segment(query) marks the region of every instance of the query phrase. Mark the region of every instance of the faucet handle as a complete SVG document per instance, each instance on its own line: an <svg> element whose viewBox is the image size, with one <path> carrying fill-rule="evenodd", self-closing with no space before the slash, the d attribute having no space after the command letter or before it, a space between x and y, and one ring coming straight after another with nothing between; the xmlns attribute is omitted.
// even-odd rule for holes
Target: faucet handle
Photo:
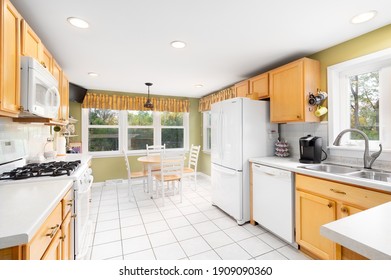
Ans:
<svg viewBox="0 0 391 280"><path fill-rule="evenodd" d="M372 153L370 156L371 160L370 158L369 168L371 168L371 167L374 162L380 155L382 151L382 144L379 144L380 150L377 152Z"/></svg>

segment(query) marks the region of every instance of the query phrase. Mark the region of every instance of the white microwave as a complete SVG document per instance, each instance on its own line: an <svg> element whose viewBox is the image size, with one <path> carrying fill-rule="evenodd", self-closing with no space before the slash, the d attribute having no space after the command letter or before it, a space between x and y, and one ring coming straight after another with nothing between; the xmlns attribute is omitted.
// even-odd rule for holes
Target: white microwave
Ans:
<svg viewBox="0 0 391 280"><path fill-rule="evenodd" d="M58 119L58 112L60 104L60 95L58 89L58 82L50 72L37 61L31 57L22 56L21 59L21 98L20 98L22 109L18 117L26 117L37 116L47 118Z"/></svg>

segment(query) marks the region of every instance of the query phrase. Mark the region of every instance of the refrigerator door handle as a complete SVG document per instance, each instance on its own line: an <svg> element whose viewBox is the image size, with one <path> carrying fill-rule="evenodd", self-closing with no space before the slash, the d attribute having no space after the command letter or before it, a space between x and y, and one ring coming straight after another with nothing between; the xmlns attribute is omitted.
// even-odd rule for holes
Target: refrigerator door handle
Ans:
<svg viewBox="0 0 391 280"><path fill-rule="evenodd" d="M214 167L215 169L216 170L222 173L224 173L228 175L233 175L237 174L237 171L224 168L219 167L215 165Z"/></svg>

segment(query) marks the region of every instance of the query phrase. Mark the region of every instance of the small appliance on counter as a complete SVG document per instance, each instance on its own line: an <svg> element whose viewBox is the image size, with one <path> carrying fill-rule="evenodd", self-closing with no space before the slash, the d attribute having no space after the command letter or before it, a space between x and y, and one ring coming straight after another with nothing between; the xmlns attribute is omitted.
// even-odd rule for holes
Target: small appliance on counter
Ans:
<svg viewBox="0 0 391 280"><path fill-rule="evenodd" d="M322 159L322 138L316 136L308 135L303 137L302 136L299 140L300 150L300 160L298 160L302 163L321 163Z"/></svg>

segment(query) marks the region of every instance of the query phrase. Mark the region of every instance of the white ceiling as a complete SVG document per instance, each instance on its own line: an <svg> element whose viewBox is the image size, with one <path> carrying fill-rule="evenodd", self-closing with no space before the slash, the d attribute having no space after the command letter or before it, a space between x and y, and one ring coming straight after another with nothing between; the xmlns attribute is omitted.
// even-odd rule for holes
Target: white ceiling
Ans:
<svg viewBox="0 0 391 280"><path fill-rule="evenodd" d="M33 28L67 74L71 82L89 89L95 89L130 92L147 93L145 82L152 82L151 93L161 95L199 97L227 87L237 82L297 58L314 53L391 23L391 0L386 0L191 0L10 0ZM355 15L370 10L378 10L377 17L370 22L353 25L349 20ZM72 16L81 18L90 23L90 29L78 29L70 25L66 19ZM183 49L175 49L170 46L170 41L181 40L187 42L187 47ZM88 72L96 72L100 75L94 78L87 75ZM204 84L203 88L195 88L194 84Z"/></svg>

